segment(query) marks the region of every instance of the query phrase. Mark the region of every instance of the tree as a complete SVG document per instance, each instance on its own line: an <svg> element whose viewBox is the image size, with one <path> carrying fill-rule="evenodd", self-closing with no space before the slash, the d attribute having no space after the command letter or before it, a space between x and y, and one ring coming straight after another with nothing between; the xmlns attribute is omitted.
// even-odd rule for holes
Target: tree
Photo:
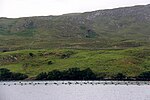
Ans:
<svg viewBox="0 0 150 100"><path fill-rule="evenodd" d="M75 67L76 68L70 68L66 71L63 72L63 77L64 79L75 80L81 80L81 76L82 78L80 69Z"/></svg>
<svg viewBox="0 0 150 100"><path fill-rule="evenodd" d="M12 75L12 79L15 80L23 80L27 78L28 78L28 76L24 74L20 73L13 73Z"/></svg>
<svg viewBox="0 0 150 100"><path fill-rule="evenodd" d="M89 68L88 68L82 71L82 79L85 80L95 80L96 78L95 72L94 74L93 71Z"/></svg>
<svg viewBox="0 0 150 100"><path fill-rule="evenodd" d="M150 80L150 71L145 71L147 72L141 72L143 73L139 74L138 79L145 80Z"/></svg>
<svg viewBox="0 0 150 100"><path fill-rule="evenodd" d="M122 80L126 78L126 75L125 75L121 73L117 73L117 74L113 76L113 79Z"/></svg>
<svg viewBox="0 0 150 100"><path fill-rule="evenodd" d="M0 80L4 80L2 81L7 80L22 80L28 78L28 76L24 74L18 73L9 72L11 71L5 68L1 68L0 71Z"/></svg>
<svg viewBox="0 0 150 100"><path fill-rule="evenodd" d="M46 72L43 72L41 73L36 76L36 80L46 80L48 75L47 74Z"/></svg>
<svg viewBox="0 0 150 100"><path fill-rule="evenodd" d="M57 70L52 70L54 71L49 72L47 76L47 79L50 80L61 80L62 78L62 73L61 72Z"/></svg>
<svg viewBox="0 0 150 100"><path fill-rule="evenodd" d="M12 73L10 72L11 71L5 68L1 68L0 71L0 80L10 80L12 76Z"/></svg>
<svg viewBox="0 0 150 100"><path fill-rule="evenodd" d="M96 76L90 68L88 68L84 70L81 71L80 69L75 67L76 68L70 68L67 70L62 71L56 70L54 70L47 73L49 74L45 73L41 73L38 75L37 75L36 79L39 80L93 80L97 79Z"/></svg>

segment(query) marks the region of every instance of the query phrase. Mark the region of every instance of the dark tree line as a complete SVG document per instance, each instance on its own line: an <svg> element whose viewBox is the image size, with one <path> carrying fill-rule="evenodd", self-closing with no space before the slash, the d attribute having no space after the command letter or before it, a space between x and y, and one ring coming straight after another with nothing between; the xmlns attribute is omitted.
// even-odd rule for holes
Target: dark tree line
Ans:
<svg viewBox="0 0 150 100"><path fill-rule="evenodd" d="M54 70L50 72L46 73L47 72L43 72L38 75L37 75L36 79L39 80L96 80L97 78L96 74L89 68L88 68L84 70L80 70L79 68L69 68L69 69L64 71Z"/></svg>
<svg viewBox="0 0 150 100"><path fill-rule="evenodd" d="M20 73L16 73L10 72L11 71L5 68L1 68L0 71L0 81L14 80L23 80L27 78L28 78L28 76L24 74Z"/></svg>
<svg viewBox="0 0 150 100"><path fill-rule="evenodd" d="M134 77L128 77L124 74L122 73L118 73L114 75L110 78L107 78L105 73L100 73L102 74L101 76L97 75L89 68L82 70L81 70L78 68L70 68L67 70L62 71L56 70L55 70L48 72L49 73L43 72L41 73L36 76L36 80L150 80L150 71L144 72L139 74L138 76Z"/></svg>
<svg viewBox="0 0 150 100"><path fill-rule="evenodd" d="M115 80L134 80L145 81L149 81L150 79L150 71L145 71L147 72L143 72L138 75L139 76L133 77L128 77L125 75L121 73L119 73L113 76L112 79Z"/></svg>
<svg viewBox="0 0 150 100"><path fill-rule="evenodd" d="M47 72L43 72L37 75L35 79L38 80L107 80L107 78L105 73L101 73L101 75L97 75L89 68L83 69L85 70L81 70L78 68L70 68L67 70L62 71L56 70L55 70L45 73ZM0 81L15 80L23 80L27 78L28 78L28 76L24 74L20 73L9 72L11 71L5 68L1 68L0 71ZM121 73L117 73L117 74L113 76L109 79L108 80L139 80L143 81L146 80L150 80L150 71L148 71L140 73L137 77L128 77L125 75Z"/></svg>

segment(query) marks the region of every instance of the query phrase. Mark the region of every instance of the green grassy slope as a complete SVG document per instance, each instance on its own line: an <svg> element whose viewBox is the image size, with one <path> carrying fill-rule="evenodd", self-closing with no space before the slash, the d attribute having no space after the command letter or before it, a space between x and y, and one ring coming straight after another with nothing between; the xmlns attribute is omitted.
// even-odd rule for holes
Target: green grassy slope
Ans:
<svg viewBox="0 0 150 100"><path fill-rule="evenodd" d="M120 72L128 76L134 77L135 76L144 71L150 70L150 49L146 48L131 48L133 49L113 50L85 50L65 49L55 49L49 50L51 49L33 50L21 50L17 51L7 52L0 53L0 68L7 68L14 72L20 72L29 75L29 77L33 77L40 73L41 72L47 72L55 69L62 70L63 70L74 67L78 67L82 69L88 68L88 67L92 69L95 73L99 75L101 73L106 73L107 77L110 77Z"/></svg>

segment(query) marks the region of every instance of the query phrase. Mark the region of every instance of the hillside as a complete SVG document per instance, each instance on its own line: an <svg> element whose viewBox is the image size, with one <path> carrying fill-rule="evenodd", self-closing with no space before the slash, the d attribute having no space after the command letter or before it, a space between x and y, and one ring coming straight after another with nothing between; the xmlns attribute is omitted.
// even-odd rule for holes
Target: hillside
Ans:
<svg viewBox="0 0 150 100"><path fill-rule="evenodd" d="M66 14L59 16L41 16L21 18L13 18L15 19L7 18L0 18L0 50L8 49L11 50L19 49L52 48L72 48L87 49L91 48L95 49L110 48L119 48L117 49L124 48L144 46L150 46L150 5L141 5L137 6L121 8L102 10L90 12L81 13L73 14Z"/></svg>
<svg viewBox="0 0 150 100"><path fill-rule="evenodd" d="M99 77L104 75L106 79L113 77L118 74L125 75L129 78L134 78L142 74L139 74L145 71L150 81L149 72L146 71L150 71L150 5L140 5L138 6L128 7L95 11L91 12L79 13L66 14L59 16L38 16L34 17L14 18L0 18L0 66L1 71L7 71L9 73L9 69L15 80L17 74L23 79L29 76L29 79L35 78L39 73L43 72L47 72L55 70L59 70L63 72L65 70L76 67L82 70L89 68ZM5 74L2 72L0 72L0 74ZM8 68L6 69L1 69L2 68Z"/></svg>
<svg viewBox="0 0 150 100"><path fill-rule="evenodd" d="M57 49L49 50L51 49L35 50L21 50L8 52L4 52L0 53L0 68L6 68L12 71L13 72L17 72L21 73L26 74L30 77L28 78L34 77L38 74L42 72L48 72L56 69L61 71L66 70L69 68L76 67L81 68L82 70L86 68L91 68L95 74L99 75L97 76L106 75L106 78L112 77L118 73L122 73L127 76L130 77L135 77L139 75L141 73L150 70L150 49L146 48L134 48L134 49L114 50L84 50L64 49Z"/></svg>

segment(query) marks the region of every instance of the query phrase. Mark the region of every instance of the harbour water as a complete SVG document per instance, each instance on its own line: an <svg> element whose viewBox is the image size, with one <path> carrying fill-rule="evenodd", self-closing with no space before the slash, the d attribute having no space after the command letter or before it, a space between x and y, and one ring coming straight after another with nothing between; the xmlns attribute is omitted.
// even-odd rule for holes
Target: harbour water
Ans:
<svg viewBox="0 0 150 100"><path fill-rule="evenodd" d="M139 82L137 81L91 81L13 81L11 82L0 82L0 100L150 100L150 82L146 81Z"/></svg>

